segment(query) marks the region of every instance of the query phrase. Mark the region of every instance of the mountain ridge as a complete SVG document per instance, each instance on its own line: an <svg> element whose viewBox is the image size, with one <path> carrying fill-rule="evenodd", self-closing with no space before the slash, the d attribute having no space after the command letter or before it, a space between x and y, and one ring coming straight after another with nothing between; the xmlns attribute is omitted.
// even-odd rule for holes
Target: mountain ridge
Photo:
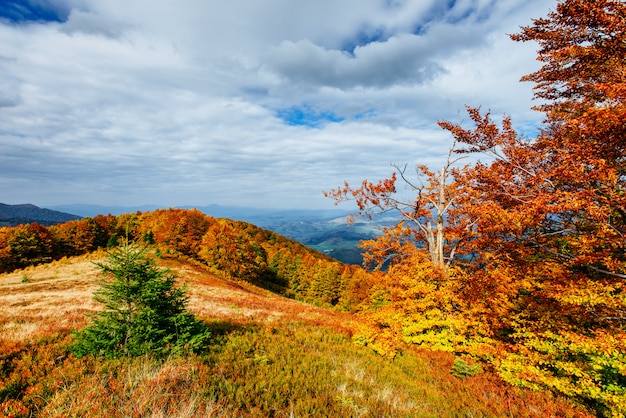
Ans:
<svg viewBox="0 0 626 418"><path fill-rule="evenodd" d="M362 264L362 250L357 247L360 242L381 234L384 227L394 225L398 220L393 217L383 217L372 220L355 222L352 226L347 226L347 217L351 211L340 209L293 209L259 208L211 204L202 206L193 206L189 205L176 207L182 209L196 208L207 215L217 218L224 218L247 222L278 233L324 253L344 263L358 265ZM119 215L140 212L150 212L164 207L152 204L132 206L109 206L85 204L52 205L45 209L32 204L9 205L0 203L0 226L14 226L36 222L48 226L73 220L101 215Z"/></svg>
<svg viewBox="0 0 626 418"><path fill-rule="evenodd" d="M77 220L82 218L81 216L47 208L41 208L31 203L11 205L0 203L0 226L14 226L36 222L47 226L72 220Z"/></svg>

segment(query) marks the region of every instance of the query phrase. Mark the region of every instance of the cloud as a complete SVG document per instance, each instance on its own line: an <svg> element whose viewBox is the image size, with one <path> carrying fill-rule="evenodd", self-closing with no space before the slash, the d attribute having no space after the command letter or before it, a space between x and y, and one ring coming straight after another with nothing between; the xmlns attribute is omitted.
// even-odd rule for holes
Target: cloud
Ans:
<svg viewBox="0 0 626 418"><path fill-rule="evenodd" d="M76 34L101 35L106 37L117 38L123 35L125 31L132 29L129 25L113 20L105 20L100 16L92 12L77 9L73 9L68 16L64 25L59 28L61 32L69 34Z"/></svg>
<svg viewBox="0 0 626 418"><path fill-rule="evenodd" d="M451 2L407 0L366 2L356 0L295 3L287 0L170 3L141 0L69 0L44 3L54 10L66 10L60 19L17 18L0 24L0 38L4 40L0 68L0 202L9 203L61 204L65 203L195 205L215 203L276 207L328 207L333 204L320 193L347 180L357 183L366 178L374 180L391 174L390 162L438 164L447 151L449 137L435 125L441 119L462 120L464 104L482 105L497 114L508 113L519 126L532 130L541 117L530 110L533 86L517 83L520 76L536 69L534 46L514 44L505 36L548 10L541 0L512 0L505 2L462 0Z"/></svg>
<svg viewBox="0 0 626 418"><path fill-rule="evenodd" d="M421 83L431 80L444 69L434 61L430 60L425 50L429 48L418 35L402 35L390 38L384 42L373 42L363 46L357 46L352 54L337 50L328 50L313 44L307 40L295 42L285 41L271 51L268 57L268 65L289 82L299 82L328 87L347 88L368 86L381 88L400 83Z"/></svg>
<svg viewBox="0 0 626 418"><path fill-rule="evenodd" d="M420 84L428 82L445 73L445 68L439 63L443 58L469 50L479 50L487 41L489 32L477 30L477 21L485 20L487 24L496 17L487 13L494 8L490 5L480 7L473 3L462 6L456 1L453 7L447 10L448 14L433 5L426 13L432 20L422 22L418 20L412 25L387 22L388 27L376 26L359 30L355 38L345 41L340 48L332 49L316 44L309 39L287 40L272 48L264 63L288 82L304 83L321 86L342 88L365 87L385 88L397 84Z"/></svg>

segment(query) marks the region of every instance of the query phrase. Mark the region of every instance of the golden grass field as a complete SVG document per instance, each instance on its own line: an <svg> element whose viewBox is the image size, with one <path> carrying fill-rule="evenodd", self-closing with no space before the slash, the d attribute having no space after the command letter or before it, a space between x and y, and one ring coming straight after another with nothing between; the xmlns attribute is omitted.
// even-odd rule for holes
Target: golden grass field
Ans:
<svg viewBox="0 0 626 418"><path fill-rule="evenodd" d="M106 254L101 251L90 254L54 262L0 275L0 333L5 339L22 342L36 339L56 329L77 329L87 324L85 314L99 309L99 305L93 301L93 293L98 287L97 283L100 273L95 263L106 260ZM160 260L160 266L169 269L176 274L178 283L186 286L190 311L203 319L242 322L254 320L269 323L280 320L301 321L317 324L341 323L348 330L353 319L350 315L338 313L286 298L244 282L229 281L216 276L200 266L171 259Z"/></svg>

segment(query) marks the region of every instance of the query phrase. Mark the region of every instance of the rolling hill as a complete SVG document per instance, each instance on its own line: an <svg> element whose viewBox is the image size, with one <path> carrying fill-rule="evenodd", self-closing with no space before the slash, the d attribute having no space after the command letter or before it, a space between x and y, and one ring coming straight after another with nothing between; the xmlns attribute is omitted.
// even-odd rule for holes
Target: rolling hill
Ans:
<svg viewBox="0 0 626 418"><path fill-rule="evenodd" d="M353 417L444 417L467 416L500 417L590 416L549 394L511 388L487 371L463 378L452 376L454 355L407 348L392 360L381 357L366 347L355 345L351 337L358 332L360 318L356 316L318 307L281 296L243 281L226 279L185 258L165 257L158 260L159 267L171 269L177 276L179 284L186 286L191 311L211 326L214 337L206 354L160 360L144 357L135 359L105 360L94 358L76 358L68 352L73 330L83 328L90 318L84 316L101 308L91 297L100 274L93 264L107 256L102 250L0 275L0 415L15 417L53 417L76 416L105 417L266 417L270 416Z"/></svg>
<svg viewBox="0 0 626 418"><path fill-rule="evenodd" d="M356 246L363 240L367 240L381 234L382 229L396 224L399 219L395 216L387 216L376 218L372 220L361 220L349 226L346 222L349 211L336 209L316 210L289 210L213 205L195 207L210 216L248 222L262 228L270 230L322 252L343 263L357 265L362 265L362 251ZM147 205L131 207L119 206L102 206L94 205L75 204L67 205L51 206L57 210L92 217L99 215L111 214L116 215L140 211L145 212L158 209L158 205ZM187 210L192 207L180 207Z"/></svg>

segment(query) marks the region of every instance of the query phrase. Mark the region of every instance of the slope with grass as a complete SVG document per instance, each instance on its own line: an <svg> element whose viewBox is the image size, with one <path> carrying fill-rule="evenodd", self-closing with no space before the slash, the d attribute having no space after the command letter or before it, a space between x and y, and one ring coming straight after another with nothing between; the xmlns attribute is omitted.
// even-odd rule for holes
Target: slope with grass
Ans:
<svg viewBox="0 0 626 418"><path fill-rule="evenodd" d="M454 357L450 354L416 350L407 347L392 360L382 358L366 348L355 345L351 338L358 323L357 317L286 298L244 281L219 277L198 262L173 256L158 259L158 265L173 270L180 285L186 285L190 311L211 325L214 335L207 354L158 360L150 357L108 360L86 357L79 359L70 354L71 331L83 328L88 320L84 314L101 309L91 298L99 272L94 264L107 256L102 250L0 275L0 416L25 417L89 416L94 417L279 417L298 416L375 417L442 417L465 416L500 417L591 416L553 395L511 388L486 370L465 378L452 376Z"/></svg>

